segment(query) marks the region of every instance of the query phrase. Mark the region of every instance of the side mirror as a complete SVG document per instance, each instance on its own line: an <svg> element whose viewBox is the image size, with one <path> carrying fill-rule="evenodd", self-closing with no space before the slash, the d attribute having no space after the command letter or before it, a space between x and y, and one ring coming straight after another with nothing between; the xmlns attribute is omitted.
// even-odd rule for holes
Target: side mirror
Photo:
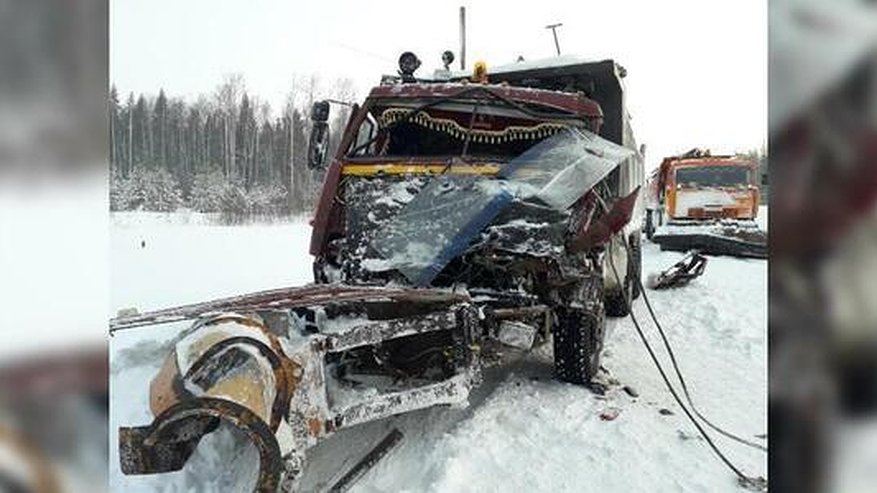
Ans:
<svg viewBox="0 0 877 493"><path fill-rule="evenodd" d="M313 169L323 168L329 139L329 133L328 120L330 108L328 101L318 101L313 103L310 116L312 125L308 149L308 168Z"/></svg>

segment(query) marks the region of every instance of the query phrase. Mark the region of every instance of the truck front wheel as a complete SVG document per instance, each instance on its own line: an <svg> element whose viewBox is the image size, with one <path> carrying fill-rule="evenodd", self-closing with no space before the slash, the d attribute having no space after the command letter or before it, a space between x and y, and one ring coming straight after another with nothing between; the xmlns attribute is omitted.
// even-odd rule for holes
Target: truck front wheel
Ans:
<svg viewBox="0 0 877 493"><path fill-rule="evenodd" d="M553 340L555 376L558 380L579 385L588 385L599 370L605 330L605 317L603 299L603 283L601 275L588 276L580 287L571 303L555 309L555 324L553 324Z"/></svg>

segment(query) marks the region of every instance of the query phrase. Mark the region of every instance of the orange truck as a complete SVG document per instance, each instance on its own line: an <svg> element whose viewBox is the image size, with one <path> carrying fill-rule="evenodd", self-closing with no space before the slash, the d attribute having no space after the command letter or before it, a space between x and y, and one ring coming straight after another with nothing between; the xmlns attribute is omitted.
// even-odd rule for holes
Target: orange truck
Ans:
<svg viewBox="0 0 877 493"><path fill-rule="evenodd" d="M650 178L646 219L646 236L664 249L686 251L694 248L709 253L760 257L766 255L766 236L755 223L759 207L759 189L757 185L757 163L748 157L726 155L716 156L707 151L695 149L683 155L665 158Z"/></svg>

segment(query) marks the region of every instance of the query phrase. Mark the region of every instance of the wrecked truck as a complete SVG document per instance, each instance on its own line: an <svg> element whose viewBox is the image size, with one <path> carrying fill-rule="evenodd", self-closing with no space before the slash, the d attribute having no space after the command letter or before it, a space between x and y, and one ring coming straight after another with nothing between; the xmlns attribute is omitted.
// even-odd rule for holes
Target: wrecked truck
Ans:
<svg viewBox="0 0 877 493"><path fill-rule="evenodd" d="M440 80L417 79L408 53L400 61L400 76L385 77L351 113L336 152L327 163L330 102L314 103L308 163L326 173L312 223L313 284L246 295L114 319L110 331L144 329L156 323L187 323L150 386L150 408L155 420L119 429L119 456L124 474L150 474L181 470L203 436L225 423L243 431L260 453L257 491L295 490L305 466L305 451L342 428L436 405L465 405L470 390L480 383L482 367L502 363L504 351L528 351L551 344L557 380L589 386L599 372L606 316L625 316L640 283L639 239L642 209L638 194L643 177L643 157L634 140L624 102L621 67L613 61L517 64L470 77L447 75Z"/></svg>

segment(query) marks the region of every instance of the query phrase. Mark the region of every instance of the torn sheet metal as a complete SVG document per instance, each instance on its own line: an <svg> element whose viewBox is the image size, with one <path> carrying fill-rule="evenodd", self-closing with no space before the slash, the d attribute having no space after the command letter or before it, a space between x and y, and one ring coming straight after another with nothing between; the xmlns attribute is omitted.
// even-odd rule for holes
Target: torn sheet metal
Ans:
<svg viewBox="0 0 877 493"><path fill-rule="evenodd" d="M481 244L495 250L534 257L554 257L562 255L564 251L564 242L571 214L566 211L558 211L545 204L516 200L499 215L482 233Z"/></svg>
<svg viewBox="0 0 877 493"><path fill-rule="evenodd" d="M227 313L216 315L209 311L178 337L164 364L150 384L150 408L155 419L148 425L119 428L119 464L124 474L151 474L182 470L203 437L224 423L239 431L255 446L260 458L256 491L293 491L303 471L306 450L343 427L437 405L465 405L471 388L481 381L480 365L471 349L480 345L479 308L468 303L456 303L450 292L433 290L348 288L359 296L344 303L341 287L335 286L333 291L338 295L295 308L297 314L308 320L320 320L318 315L345 319L319 322L319 328L336 327L332 332L294 333L297 326L292 316L280 317L276 325L269 323L278 313L272 300L265 303L266 309L245 314ZM408 347L412 336L422 337L431 334L445 334L437 351L443 359L431 363L429 377L394 372L395 364L405 353L392 348ZM343 381L328 370L337 360L346 362L344 381L366 378L353 399L329 405L329 390ZM406 294L390 319L382 310L393 291ZM357 366L356 350L363 354L382 354L380 366ZM302 289L305 299L314 301L315 289ZM383 376L390 385L374 384Z"/></svg>
<svg viewBox="0 0 877 493"><path fill-rule="evenodd" d="M253 491L276 491L288 482L283 474L284 463L279 445L268 425L244 405L223 399L205 397L180 401L159 415L150 425L137 427L123 427L119 429L119 446L120 466L124 474L151 474L178 471L182 469L204 435L213 431L224 421L243 432L259 453L259 465L257 481Z"/></svg>
<svg viewBox="0 0 877 493"><path fill-rule="evenodd" d="M638 186L631 194L616 201L605 215L576 234L568 246L569 250L573 252L585 251L599 244L605 243L622 230L632 217L634 207L640 189Z"/></svg>
<svg viewBox="0 0 877 493"><path fill-rule="evenodd" d="M635 159L634 151L613 143L586 130L571 128L537 144L504 166L499 172L499 176L517 185L517 193L523 198L533 196L559 210L566 210L620 165L629 159Z"/></svg>
<svg viewBox="0 0 877 493"><path fill-rule="evenodd" d="M513 195L501 181L480 180L476 178L440 176L431 182L386 225L376 235L370 246L385 260L369 263L368 268L372 270L397 270L416 286L427 286L451 260L462 253L489 223L513 201Z"/></svg>
<svg viewBox="0 0 877 493"><path fill-rule="evenodd" d="M649 279L649 287L655 290L668 289L668 288L685 286L693 280L703 274L707 263L707 258L696 251L692 251L681 260L661 273L655 279Z"/></svg>
<svg viewBox="0 0 877 493"><path fill-rule="evenodd" d="M110 324L110 333L119 330L124 330L149 325L155 325L205 317L210 314L219 314L229 312L247 312L256 310L300 308L330 302L378 300L395 300L403 303L458 302L466 302L470 299L465 293L434 289L426 290L403 287L369 286L354 286L339 284L313 284L299 287L273 289L209 301L111 319Z"/></svg>

